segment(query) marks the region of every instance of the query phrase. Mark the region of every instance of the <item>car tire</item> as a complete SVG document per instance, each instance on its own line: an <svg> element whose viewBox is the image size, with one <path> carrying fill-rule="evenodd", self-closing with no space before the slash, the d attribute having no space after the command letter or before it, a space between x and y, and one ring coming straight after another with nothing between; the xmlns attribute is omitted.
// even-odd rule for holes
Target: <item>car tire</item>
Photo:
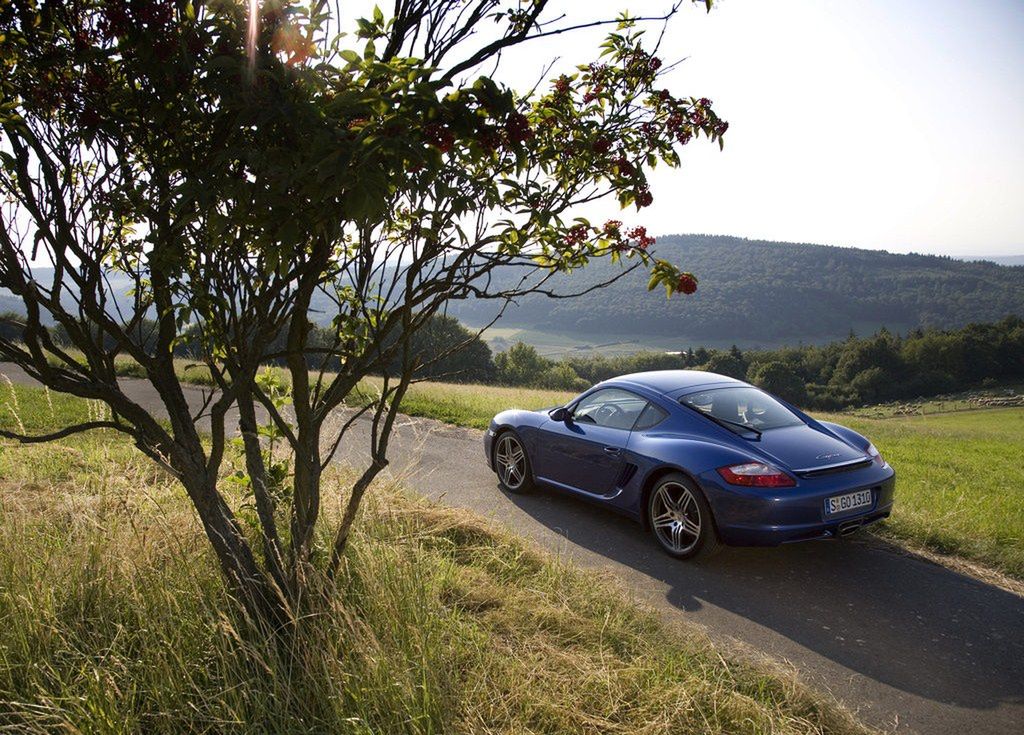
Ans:
<svg viewBox="0 0 1024 735"><path fill-rule="evenodd" d="M679 559L707 558L717 552L721 546L710 507L700 488L688 477L681 473L672 473L661 478L652 489L647 500L647 516L650 529L660 547L669 555Z"/></svg>
<svg viewBox="0 0 1024 735"><path fill-rule="evenodd" d="M515 494L530 493L535 487L530 460L523 441L515 431L508 430L498 435L495 442L494 455L494 467L499 483L503 490Z"/></svg>

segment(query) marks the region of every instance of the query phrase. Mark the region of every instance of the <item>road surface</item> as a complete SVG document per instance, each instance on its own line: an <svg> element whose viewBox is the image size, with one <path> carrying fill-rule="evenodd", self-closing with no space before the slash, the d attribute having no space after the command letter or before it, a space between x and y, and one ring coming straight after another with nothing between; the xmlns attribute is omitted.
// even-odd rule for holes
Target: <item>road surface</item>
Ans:
<svg viewBox="0 0 1024 735"><path fill-rule="evenodd" d="M875 541L868 536L833 542L812 542L773 549L729 549L701 564L679 562L663 554L639 526L611 512L547 490L524 496L503 494L483 458L481 432L418 419L406 419L395 429L389 471L413 488L442 503L473 510L583 565L617 574L637 597L654 606L668 620L701 625L715 639L741 644L792 664L806 683L828 690L869 724L889 731L978 735L1024 733L1024 598ZM125 391L159 416L157 394L145 382L125 380ZM360 439L366 427L357 423L349 450L341 459L358 465L364 456ZM0 372L17 382L32 382L18 368L0 363ZM200 400L200 390L190 388L190 399Z"/></svg>

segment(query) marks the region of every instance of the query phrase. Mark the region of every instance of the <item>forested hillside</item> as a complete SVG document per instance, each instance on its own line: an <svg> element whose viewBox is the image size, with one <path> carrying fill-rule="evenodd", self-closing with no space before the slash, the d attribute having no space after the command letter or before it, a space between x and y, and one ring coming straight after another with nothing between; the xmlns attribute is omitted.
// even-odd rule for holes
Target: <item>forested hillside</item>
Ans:
<svg viewBox="0 0 1024 735"><path fill-rule="evenodd" d="M648 292L643 272L632 273L609 287L575 299L552 299L537 295L524 298L506 311L498 326L555 332L591 342L607 335L633 335L637 340L679 338L678 350L702 343L752 347L829 341L846 337L851 330L868 335L883 327L901 334L918 327L952 329L974 322L995 322L1008 315L1024 315L1024 266L1005 266L986 261L969 262L946 257L703 235L678 235L658 238L655 253L692 271L701 282L695 295L667 300L663 291ZM562 292L579 291L616 273L620 266L601 262L558 278L556 289ZM448 313L475 327L490 320L498 307L494 301L451 301ZM312 322L329 323L334 307L323 295L315 297L309 313ZM0 311L23 312L20 300L0 292ZM115 293L126 293L132 285L114 278L110 284ZM512 275L498 271L495 276L499 281Z"/></svg>
<svg viewBox="0 0 1024 735"><path fill-rule="evenodd" d="M996 321L1010 314L1024 314L1024 267L1007 267L988 262L966 262L947 257L884 252L806 244L781 243L720 236L684 235L658 238L655 253L692 271L700 281L699 291L691 297L667 299L662 291L646 292L644 275L634 272L608 288L576 299L553 300L538 296L525 299L502 318L500 326L519 326L589 337L610 333L662 338L676 336L688 341L722 341L756 345L822 341L844 337L852 330L868 334L883 326L901 332L918 327L955 328L968 323ZM577 289L609 276L617 266L601 263L572 274L560 287ZM452 305L451 312L467 323L478 325L493 314L494 303L468 302Z"/></svg>

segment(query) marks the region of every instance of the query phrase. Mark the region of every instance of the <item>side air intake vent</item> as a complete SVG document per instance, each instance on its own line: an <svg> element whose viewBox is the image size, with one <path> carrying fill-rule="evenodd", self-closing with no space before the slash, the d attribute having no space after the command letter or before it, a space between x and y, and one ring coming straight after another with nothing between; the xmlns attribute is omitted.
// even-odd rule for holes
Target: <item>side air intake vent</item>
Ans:
<svg viewBox="0 0 1024 735"><path fill-rule="evenodd" d="M625 487L633 478L637 471L638 467L637 465L630 463L626 463L622 471L616 484L616 487Z"/></svg>

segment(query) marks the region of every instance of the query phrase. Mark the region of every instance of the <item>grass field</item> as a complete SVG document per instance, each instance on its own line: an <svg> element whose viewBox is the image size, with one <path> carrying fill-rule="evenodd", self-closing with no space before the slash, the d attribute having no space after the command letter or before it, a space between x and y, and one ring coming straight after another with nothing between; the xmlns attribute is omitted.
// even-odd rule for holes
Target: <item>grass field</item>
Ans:
<svg viewBox="0 0 1024 735"><path fill-rule="evenodd" d="M234 612L192 511L178 486L118 434L97 432L46 445L22 446L0 441L0 730L23 733L235 732L256 733L531 733L852 733L865 731L842 710L800 686L789 676L723 656L703 636L669 632L609 581L569 567L465 513L440 508L385 486L376 488L356 530L334 597L307 610L297 631L299 645L286 657L259 640ZM0 385L0 426L41 432L95 414L99 407L37 389ZM334 474L326 514L335 518L346 478Z"/></svg>
<svg viewBox="0 0 1024 735"><path fill-rule="evenodd" d="M940 552L958 555L985 564L1022 579L1024 574L1024 408L994 408L918 416L871 419L845 415L822 416L845 424L869 437L898 472L896 509L882 531L898 538L903 538Z"/></svg>

